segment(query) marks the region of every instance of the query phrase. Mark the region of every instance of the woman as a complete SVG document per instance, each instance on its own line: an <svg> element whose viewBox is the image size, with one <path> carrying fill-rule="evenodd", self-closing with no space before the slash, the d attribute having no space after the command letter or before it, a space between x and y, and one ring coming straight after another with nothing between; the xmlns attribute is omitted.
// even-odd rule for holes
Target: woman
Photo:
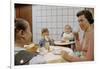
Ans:
<svg viewBox="0 0 100 69"><path fill-rule="evenodd" d="M89 61L94 60L94 23L93 25L94 21L93 17L90 11L86 10L83 10L77 13L78 20L80 27L84 32L84 34L83 38L82 43L79 43L78 39L77 41L76 39L76 44L77 44L76 48L78 48L82 54L82 55L79 56L81 57L76 56L72 56L68 55L68 53L64 51L62 51L62 57L66 60L71 62L80 61Z"/></svg>

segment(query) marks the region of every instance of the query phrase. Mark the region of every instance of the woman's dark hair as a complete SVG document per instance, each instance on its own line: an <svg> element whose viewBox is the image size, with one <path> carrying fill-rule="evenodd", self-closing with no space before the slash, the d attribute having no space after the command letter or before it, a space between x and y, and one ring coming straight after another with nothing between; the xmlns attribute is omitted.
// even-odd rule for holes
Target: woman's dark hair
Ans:
<svg viewBox="0 0 100 69"><path fill-rule="evenodd" d="M82 15L84 15L87 20L88 20L90 24L93 24L94 23L94 19L91 12L87 10L83 10L77 13L77 17L78 17Z"/></svg>

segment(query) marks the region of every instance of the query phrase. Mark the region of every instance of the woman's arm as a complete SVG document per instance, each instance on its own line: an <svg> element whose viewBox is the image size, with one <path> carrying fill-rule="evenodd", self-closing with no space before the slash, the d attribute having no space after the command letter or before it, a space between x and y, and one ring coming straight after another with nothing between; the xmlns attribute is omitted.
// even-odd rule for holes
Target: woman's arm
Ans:
<svg viewBox="0 0 100 69"><path fill-rule="evenodd" d="M62 57L66 60L71 62L82 61L89 61L94 60L94 36L92 32L91 34L87 34L90 36L87 36L88 42L87 40L87 44L84 44L88 46L87 49L86 55L84 57L86 58L82 58L75 56L68 55L68 53L64 51L62 51Z"/></svg>
<svg viewBox="0 0 100 69"><path fill-rule="evenodd" d="M74 37L76 44L75 42L76 50L81 51L82 49L81 43L80 42L79 33L77 32L73 32Z"/></svg>
<svg viewBox="0 0 100 69"><path fill-rule="evenodd" d="M88 40L87 44L88 46L87 50L86 57L88 60L94 60L94 32L90 32L88 35L90 36L88 37L87 35Z"/></svg>
<svg viewBox="0 0 100 69"><path fill-rule="evenodd" d="M67 53L68 52L62 51L62 57L67 61L72 62L85 61L87 59L83 59L81 58L76 56L72 56Z"/></svg>
<svg viewBox="0 0 100 69"><path fill-rule="evenodd" d="M76 48L74 48L78 51L81 51L82 49L82 48L81 44L79 40L74 40L77 42L75 44Z"/></svg>

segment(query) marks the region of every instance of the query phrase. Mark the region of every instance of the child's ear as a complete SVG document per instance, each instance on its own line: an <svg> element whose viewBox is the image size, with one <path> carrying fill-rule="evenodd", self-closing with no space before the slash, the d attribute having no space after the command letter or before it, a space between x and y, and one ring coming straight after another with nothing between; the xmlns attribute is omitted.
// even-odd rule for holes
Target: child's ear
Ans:
<svg viewBox="0 0 100 69"><path fill-rule="evenodd" d="M24 37L25 32L22 30L20 30L19 33L21 37Z"/></svg>
<svg viewBox="0 0 100 69"><path fill-rule="evenodd" d="M22 36L23 34L24 36L24 31L22 30L20 30Z"/></svg>

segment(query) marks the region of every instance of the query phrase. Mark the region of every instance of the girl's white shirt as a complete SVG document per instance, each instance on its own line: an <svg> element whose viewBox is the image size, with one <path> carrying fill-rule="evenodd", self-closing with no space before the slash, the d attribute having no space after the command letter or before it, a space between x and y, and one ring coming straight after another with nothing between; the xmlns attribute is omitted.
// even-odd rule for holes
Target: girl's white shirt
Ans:
<svg viewBox="0 0 100 69"><path fill-rule="evenodd" d="M64 33L63 36L63 38L67 38L68 40L72 40L74 37L73 33Z"/></svg>

